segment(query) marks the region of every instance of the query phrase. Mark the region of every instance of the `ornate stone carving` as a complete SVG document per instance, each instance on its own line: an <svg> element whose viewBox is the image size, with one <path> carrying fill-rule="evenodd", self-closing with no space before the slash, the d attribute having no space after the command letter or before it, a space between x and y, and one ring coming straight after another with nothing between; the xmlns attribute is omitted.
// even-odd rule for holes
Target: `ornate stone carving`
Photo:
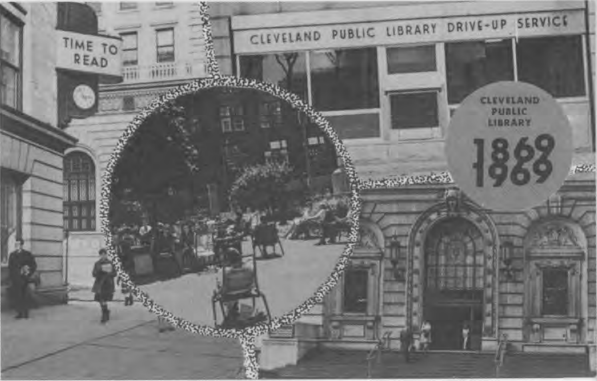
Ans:
<svg viewBox="0 0 597 381"><path fill-rule="evenodd" d="M461 193L459 189L455 188L450 188L445 191L444 198L446 205L447 211L449 215L456 214L460 213L461 201Z"/></svg>
<svg viewBox="0 0 597 381"><path fill-rule="evenodd" d="M557 223L553 223L545 226L532 237L532 246L545 248L546 247L573 247L578 246L578 241L572 230L566 226Z"/></svg>
<svg viewBox="0 0 597 381"><path fill-rule="evenodd" d="M356 247L362 248L377 249L381 249L381 246L376 235L373 230L362 225L359 228L359 240L356 245Z"/></svg>

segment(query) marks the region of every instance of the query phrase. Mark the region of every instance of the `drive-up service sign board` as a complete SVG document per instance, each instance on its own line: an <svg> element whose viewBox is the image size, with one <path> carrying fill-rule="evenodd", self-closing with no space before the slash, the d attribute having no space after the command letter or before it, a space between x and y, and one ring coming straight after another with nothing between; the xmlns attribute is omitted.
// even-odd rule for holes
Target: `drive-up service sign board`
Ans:
<svg viewBox="0 0 597 381"><path fill-rule="evenodd" d="M120 52L122 43L120 39L105 36L89 35L59 30L57 30L58 38L58 58L57 67L63 69L92 73L104 76L115 77L122 77Z"/></svg>
<svg viewBox="0 0 597 381"><path fill-rule="evenodd" d="M447 132L446 151L449 169L453 179L469 198L486 208L498 211L512 211L529 209L543 203L562 186L570 170L572 159L572 132L569 122L560 105L551 95L534 85L518 82L498 82L479 89L465 99L452 118Z"/></svg>

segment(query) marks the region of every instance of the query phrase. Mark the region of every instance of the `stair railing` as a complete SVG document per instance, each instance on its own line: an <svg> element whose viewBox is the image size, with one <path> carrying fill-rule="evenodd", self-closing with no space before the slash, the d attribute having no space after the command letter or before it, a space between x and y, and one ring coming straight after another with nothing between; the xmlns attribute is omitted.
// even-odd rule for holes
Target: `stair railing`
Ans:
<svg viewBox="0 0 597 381"><path fill-rule="evenodd" d="M378 336L376 345L371 349L366 358L367 362L367 379L372 379L372 373L374 360L377 360L377 362L380 362L382 357L382 353L390 349L390 343L392 332L389 331L385 333L381 339Z"/></svg>
<svg viewBox="0 0 597 381"><path fill-rule="evenodd" d="M499 340L495 356L495 370L496 378L500 378L500 370L503 365L505 357L508 347L508 334L503 334Z"/></svg>

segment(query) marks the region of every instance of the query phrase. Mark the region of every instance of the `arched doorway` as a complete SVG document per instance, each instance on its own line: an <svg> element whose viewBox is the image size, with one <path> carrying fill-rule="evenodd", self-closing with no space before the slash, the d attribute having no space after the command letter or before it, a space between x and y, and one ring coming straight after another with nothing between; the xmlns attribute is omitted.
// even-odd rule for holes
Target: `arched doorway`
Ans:
<svg viewBox="0 0 597 381"><path fill-rule="evenodd" d="M484 238L479 229L469 220L459 217L448 217L434 224L429 231L424 241L423 312L423 320L430 321L432 328L432 342L430 348L438 350L481 349L481 340L483 333L483 321L485 273L486 271ZM470 328L470 344L463 348L462 331L466 325Z"/></svg>

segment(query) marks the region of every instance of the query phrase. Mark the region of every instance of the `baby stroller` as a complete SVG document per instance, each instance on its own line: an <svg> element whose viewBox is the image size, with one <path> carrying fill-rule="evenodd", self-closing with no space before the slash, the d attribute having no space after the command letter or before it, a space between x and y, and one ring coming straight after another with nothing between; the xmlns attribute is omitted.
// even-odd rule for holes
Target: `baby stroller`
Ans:
<svg viewBox="0 0 597 381"><path fill-rule="evenodd" d="M261 322L267 322L271 321L271 316L267 300L264 294L260 291L257 279L257 269L254 255L243 257L237 249L229 247L225 252L227 265L222 268L221 277L215 290L212 299L212 307L215 327L225 329L242 329ZM257 299L261 299L265 312L258 312L257 307ZM251 257L250 265L246 267L243 263L243 258ZM240 304L243 301L250 301L250 306ZM221 315L221 321L218 321L218 304Z"/></svg>

